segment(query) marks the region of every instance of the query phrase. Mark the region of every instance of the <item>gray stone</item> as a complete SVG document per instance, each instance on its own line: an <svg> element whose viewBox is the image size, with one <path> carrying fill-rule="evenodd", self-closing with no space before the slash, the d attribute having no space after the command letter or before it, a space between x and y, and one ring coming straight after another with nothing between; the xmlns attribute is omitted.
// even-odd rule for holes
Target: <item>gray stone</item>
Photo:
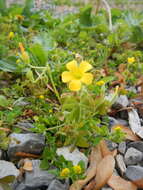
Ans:
<svg viewBox="0 0 143 190"><path fill-rule="evenodd" d="M47 190L68 190L69 188L69 182L68 181L63 184L58 180L56 179L52 181Z"/></svg>
<svg viewBox="0 0 143 190"><path fill-rule="evenodd" d="M109 117L109 126L111 127L115 125L121 125L128 126L128 124L127 120L121 119L116 119L113 117Z"/></svg>
<svg viewBox="0 0 143 190"><path fill-rule="evenodd" d="M143 157L143 153L134 148L130 147L132 148L129 148L125 154L124 158L125 160L126 165L132 165L137 164L142 161Z"/></svg>
<svg viewBox="0 0 143 190"><path fill-rule="evenodd" d="M112 188L108 187L104 187L100 190L114 190Z"/></svg>
<svg viewBox="0 0 143 190"><path fill-rule="evenodd" d="M33 170L32 172L28 172L28 170L25 174L25 183L27 187L36 188L43 186L48 186L52 181L55 177L53 174L48 173L48 171L46 170L41 170L40 167L40 160L32 160Z"/></svg>
<svg viewBox="0 0 143 190"><path fill-rule="evenodd" d="M70 149L72 148L69 146L66 147L58 148L56 152L58 156L59 154L59 156L62 155L66 160L71 161L72 161L73 165L77 165L80 161L83 161L85 165L86 168L88 163L88 158L81 152L76 148L71 152Z"/></svg>
<svg viewBox="0 0 143 190"><path fill-rule="evenodd" d="M118 147L118 152L122 154L124 154L126 150L126 142L121 142Z"/></svg>
<svg viewBox="0 0 143 190"><path fill-rule="evenodd" d="M117 148L118 146L118 144L113 142L109 140L106 140L107 145L110 151L111 149L111 151Z"/></svg>
<svg viewBox="0 0 143 190"><path fill-rule="evenodd" d="M20 174L19 170L17 169L13 163L7 161L1 160L0 161L0 178L1 180L6 177L12 178L10 180L10 182L13 182L16 177Z"/></svg>
<svg viewBox="0 0 143 190"><path fill-rule="evenodd" d="M116 107L118 109L122 109L120 108L127 107L129 105L129 101L126 95L120 95L114 104L113 107Z"/></svg>
<svg viewBox="0 0 143 190"><path fill-rule="evenodd" d="M135 141L137 142L132 142L128 144L128 147L133 147L142 152L143 152L143 141Z"/></svg>
<svg viewBox="0 0 143 190"><path fill-rule="evenodd" d="M38 160L32 160L33 170L31 171L25 171L25 177L23 181L21 182L16 181L14 185L13 183L13 190L38 190L38 188L47 187L48 187L55 178L56 177L52 174L51 174L47 172L49 171L40 169L40 162L42 161Z"/></svg>
<svg viewBox="0 0 143 190"><path fill-rule="evenodd" d="M141 125L140 119L136 109L131 109L133 110L128 111L129 123L130 127L134 133L138 134L140 130L143 130L142 126Z"/></svg>
<svg viewBox="0 0 143 190"><path fill-rule="evenodd" d="M119 153L116 157L116 160L117 166L119 170L121 175L123 176L126 170L126 165L125 165L123 156L120 154Z"/></svg>
<svg viewBox="0 0 143 190"><path fill-rule="evenodd" d="M31 133L27 134L19 133L21 134L13 133L10 135L11 141L8 148L8 155L10 159L14 159L17 158L15 154L18 152L22 152L34 154L39 154L37 155L41 154L42 151L44 147L45 143L45 137L41 134L37 134Z"/></svg>
<svg viewBox="0 0 143 190"><path fill-rule="evenodd" d="M138 180L143 178L143 167L139 166L128 166L126 171L125 175L129 180L133 181Z"/></svg>

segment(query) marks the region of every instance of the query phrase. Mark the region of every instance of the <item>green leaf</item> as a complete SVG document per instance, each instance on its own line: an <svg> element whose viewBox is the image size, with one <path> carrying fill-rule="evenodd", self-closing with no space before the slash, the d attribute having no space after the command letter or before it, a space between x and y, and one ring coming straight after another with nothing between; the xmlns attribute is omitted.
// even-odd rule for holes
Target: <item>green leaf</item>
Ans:
<svg viewBox="0 0 143 190"><path fill-rule="evenodd" d="M0 60L0 70L7 72L15 72L17 69L16 65L8 63L2 60Z"/></svg>
<svg viewBox="0 0 143 190"><path fill-rule="evenodd" d="M0 0L0 12L4 12L4 11L6 8L6 0Z"/></svg>
<svg viewBox="0 0 143 190"><path fill-rule="evenodd" d="M53 50L56 46L56 42L55 41L51 35L50 33L42 32L40 34L33 38L33 42L37 44L40 44L43 48L45 51Z"/></svg>
<svg viewBox="0 0 143 190"><path fill-rule="evenodd" d="M0 96L0 106L5 107L8 105L8 102L5 96L1 95Z"/></svg>
<svg viewBox="0 0 143 190"><path fill-rule="evenodd" d="M47 60L46 51L44 50L42 45L37 43L33 45L30 49L30 50L32 53L34 57L34 59L35 57L37 61L38 59L38 61L41 63L39 64L44 66L46 64Z"/></svg>
<svg viewBox="0 0 143 190"><path fill-rule="evenodd" d="M88 148L89 147L89 143L88 143L86 138L82 137L81 136L78 140L77 138L76 146L78 146L84 148Z"/></svg>
<svg viewBox="0 0 143 190"><path fill-rule="evenodd" d="M29 16L31 15L31 9L34 8L34 0L26 0L25 2L25 6L23 12L24 15Z"/></svg>
<svg viewBox="0 0 143 190"><path fill-rule="evenodd" d="M92 25L91 14L92 6L91 5L87 5L87 6L81 9L80 14L80 23L85 26L91 26Z"/></svg>

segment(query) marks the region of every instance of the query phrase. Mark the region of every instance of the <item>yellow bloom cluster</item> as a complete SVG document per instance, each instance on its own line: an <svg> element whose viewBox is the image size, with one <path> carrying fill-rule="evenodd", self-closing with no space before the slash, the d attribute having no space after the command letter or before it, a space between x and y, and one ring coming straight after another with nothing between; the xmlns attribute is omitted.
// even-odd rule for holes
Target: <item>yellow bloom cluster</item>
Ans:
<svg viewBox="0 0 143 190"><path fill-rule="evenodd" d="M128 57L127 61L129 62L127 63L131 63L130 64L135 62L135 58L133 57Z"/></svg>
<svg viewBox="0 0 143 190"><path fill-rule="evenodd" d="M81 89L82 83L87 85L91 84L93 79L93 75L91 73L87 73L87 71L88 71L93 67L86 61L80 61L82 62L78 65L77 61L76 60L72 60L74 61L68 62L66 65L66 69L67 67L68 71L64 71L62 74L62 80L64 83L68 83L68 86L71 91L79 91Z"/></svg>
<svg viewBox="0 0 143 190"><path fill-rule="evenodd" d="M63 177L68 177L70 173L70 170L68 168L64 168L60 173L60 176Z"/></svg>
<svg viewBox="0 0 143 190"><path fill-rule="evenodd" d="M24 16L22 15L16 15L16 19L20 20L24 20Z"/></svg>
<svg viewBox="0 0 143 190"><path fill-rule="evenodd" d="M121 131L121 129L120 125L116 125L114 129L116 131Z"/></svg>
<svg viewBox="0 0 143 190"><path fill-rule="evenodd" d="M95 83L97 84L95 85L100 86L102 86L106 83L102 80L99 81Z"/></svg>
<svg viewBox="0 0 143 190"><path fill-rule="evenodd" d="M14 32L10 32L8 36L8 39L13 39L15 35L14 36Z"/></svg>
<svg viewBox="0 0 143 190"><path fill-rule="evenodd" d="M40 99L44 99L45 98L44 95L40 95L39 98Z"/></svg>
<svg viewBox="0 0 143 190"><path fill-rule="evenodd" d="M81 174L82 173L82 169L81 169L80 165L76 165L72 167L74 168L73 169L75 173L76 174Z"/></svg>

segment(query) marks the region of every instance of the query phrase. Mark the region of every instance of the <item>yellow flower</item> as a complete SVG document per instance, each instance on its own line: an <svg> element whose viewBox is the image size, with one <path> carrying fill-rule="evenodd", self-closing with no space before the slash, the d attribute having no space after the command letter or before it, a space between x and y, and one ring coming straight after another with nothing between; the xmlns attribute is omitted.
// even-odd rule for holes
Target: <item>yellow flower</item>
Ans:
<svg viewBox="0 0 143 190"><path fill-rule="evenodd" d="M24 20L24 16L20 15L16 15L16 18L19 20Z"/></svg>
<svg viewBox="0 0 143 190"><path fill-rule="evenodd" d="M70 173L70 170L68 168L64 168L60 173L60 176L63 177L68 177Z"/></svg>
<svg viewBox="0 0 143 190"><path fill-rule="evenodd" d="M15 35L14 36L14 32L10 32L8 36L9 39L13 39Z"/></svg>
<svg viewBox="0 0 143 190"><path fill-rule="evenodd" d="M121 131L121 127L118 125L113 129L116 131Z"/></svg>
<svg viewBox="0 0 143 190"><path fill-rule="evenodd" d="M44 99L45 98L44 95L40 95L39 97L40 99Z"/></svg>
<svg viewBox="0 0 143 190"><path fill-rule="evenodd" d="M135 62L135 58L133 57L128 57L127 61L129 62L127 63L134 63Z"/></svg>
<svg viewBox="0 0 143 190"><path fill-rule="evenodd" d="M95 85L100 86L102 86L106 83L102 80L99 81L95 83L97 84Z"/></svg>
<svg viewBox="0 0 143 190"><path fill-rule="evenodd" d="M84 61L83 61L78 65L76 61L74 60L70 62L66 64L66 66L69 71L64 71L62 74L62 80L64 83L68 83L68 86L71 91L79 91L81 88L82 83L86 84L87 85L91 84L93 79L93 75L91 73L87 73L87 71L89 71L92 67L88 62Z"/></svg>
<svg viewBox="0 0 143 190"><path fill-rule="evenodd" d="M77 174L81 174L82 173L82 169L81 169L80 165L77 165L73 167L74 172Z"/></svg>

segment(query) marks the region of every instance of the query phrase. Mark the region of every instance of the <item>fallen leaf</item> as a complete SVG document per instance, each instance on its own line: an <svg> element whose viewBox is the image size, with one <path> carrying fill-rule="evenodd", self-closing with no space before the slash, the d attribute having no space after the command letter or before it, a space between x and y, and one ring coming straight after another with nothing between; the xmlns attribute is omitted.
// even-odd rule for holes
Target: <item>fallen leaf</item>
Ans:
<svg viewBox="0 0 143 190"><path fill-rule="evenodd" d="M100 190L100 188L104 186L112 175L114 170L115 165L115 161L113 156L112 155L108 155L104 157L99 164L97 168L97 173L95 178L96 184L94 190Z"/></svg>
<svg viewBox="0 0 143 190"><path fill-rule="evenodd" d="M5 132L10 132L12 131L8 128L4 128L0 127L0 131L1 130Z"/></svg>
<svg viewBox="0 0 143 190"><path fill-rule="evenodd" d="M132 183L132 182L125 180L119 176L116 176L114 173L110 178L107 183L112 189L117 190L137 190L137 186Z"/></svg>
<svg viewBox="0 0 143 190"><path fill-rule="evenodd" d="M94 187L96 183L94 178L93 180L90 181L88 185L85 186L84 190L92 190Z"/></svg>
<svg viewBox="0 0 143 190"><path fill-rule="evenodd" d="M24 162L23 169L26 171L32 171L33 169L32 161L28 159L25 159Z"/></svg>
<svg viewBox="0 0 143 190"><path fill-rule="evenodd" d="M132 141L140 141L141 140L138 136L133 133L131 129L122 125L118 125L114 125L111 130L113 131L117 126L119 126L121 129L123 133L124 131L125 135L126 133L125 138Z"/></svg>
<svg viewBox="0 0 143 190"><path fill-rule="evenodd" d="M30 158L28 157L33 158L39 158L40 156L41 155L37 155L23 152L18 152L14 154L16 155L14 156L21 157L27 157Z"/></svg>
<svg viewBox="0 0 143 190"><path fill-rule="evenodd" d="M132 181L137 187L142 188L143 188L143 178L135 181Z"/></svg>
<svg viewBox="0 0 143 190"><path fill-rule="evenodd" d="M103 139L101 142L100 140L100 145L102 156L103 157L107 156L108 155L112 155L113 157L116 156L117 152L117 149L116 149L112 151L110 151L105 141Z"/></svg>
<svg viewBox="0 0 143 190"><path fill-rule="evenodd" d="M102 157L100 147L98 144L97 146L93 148L91 153L89 161L90 161L90 163L89 168L88 168L86 173L86 177L85 179L76 181L71 185L69 190L81 190L83 186L87 184L96 174L97 167L98 163L102 160Z"/></svg>

